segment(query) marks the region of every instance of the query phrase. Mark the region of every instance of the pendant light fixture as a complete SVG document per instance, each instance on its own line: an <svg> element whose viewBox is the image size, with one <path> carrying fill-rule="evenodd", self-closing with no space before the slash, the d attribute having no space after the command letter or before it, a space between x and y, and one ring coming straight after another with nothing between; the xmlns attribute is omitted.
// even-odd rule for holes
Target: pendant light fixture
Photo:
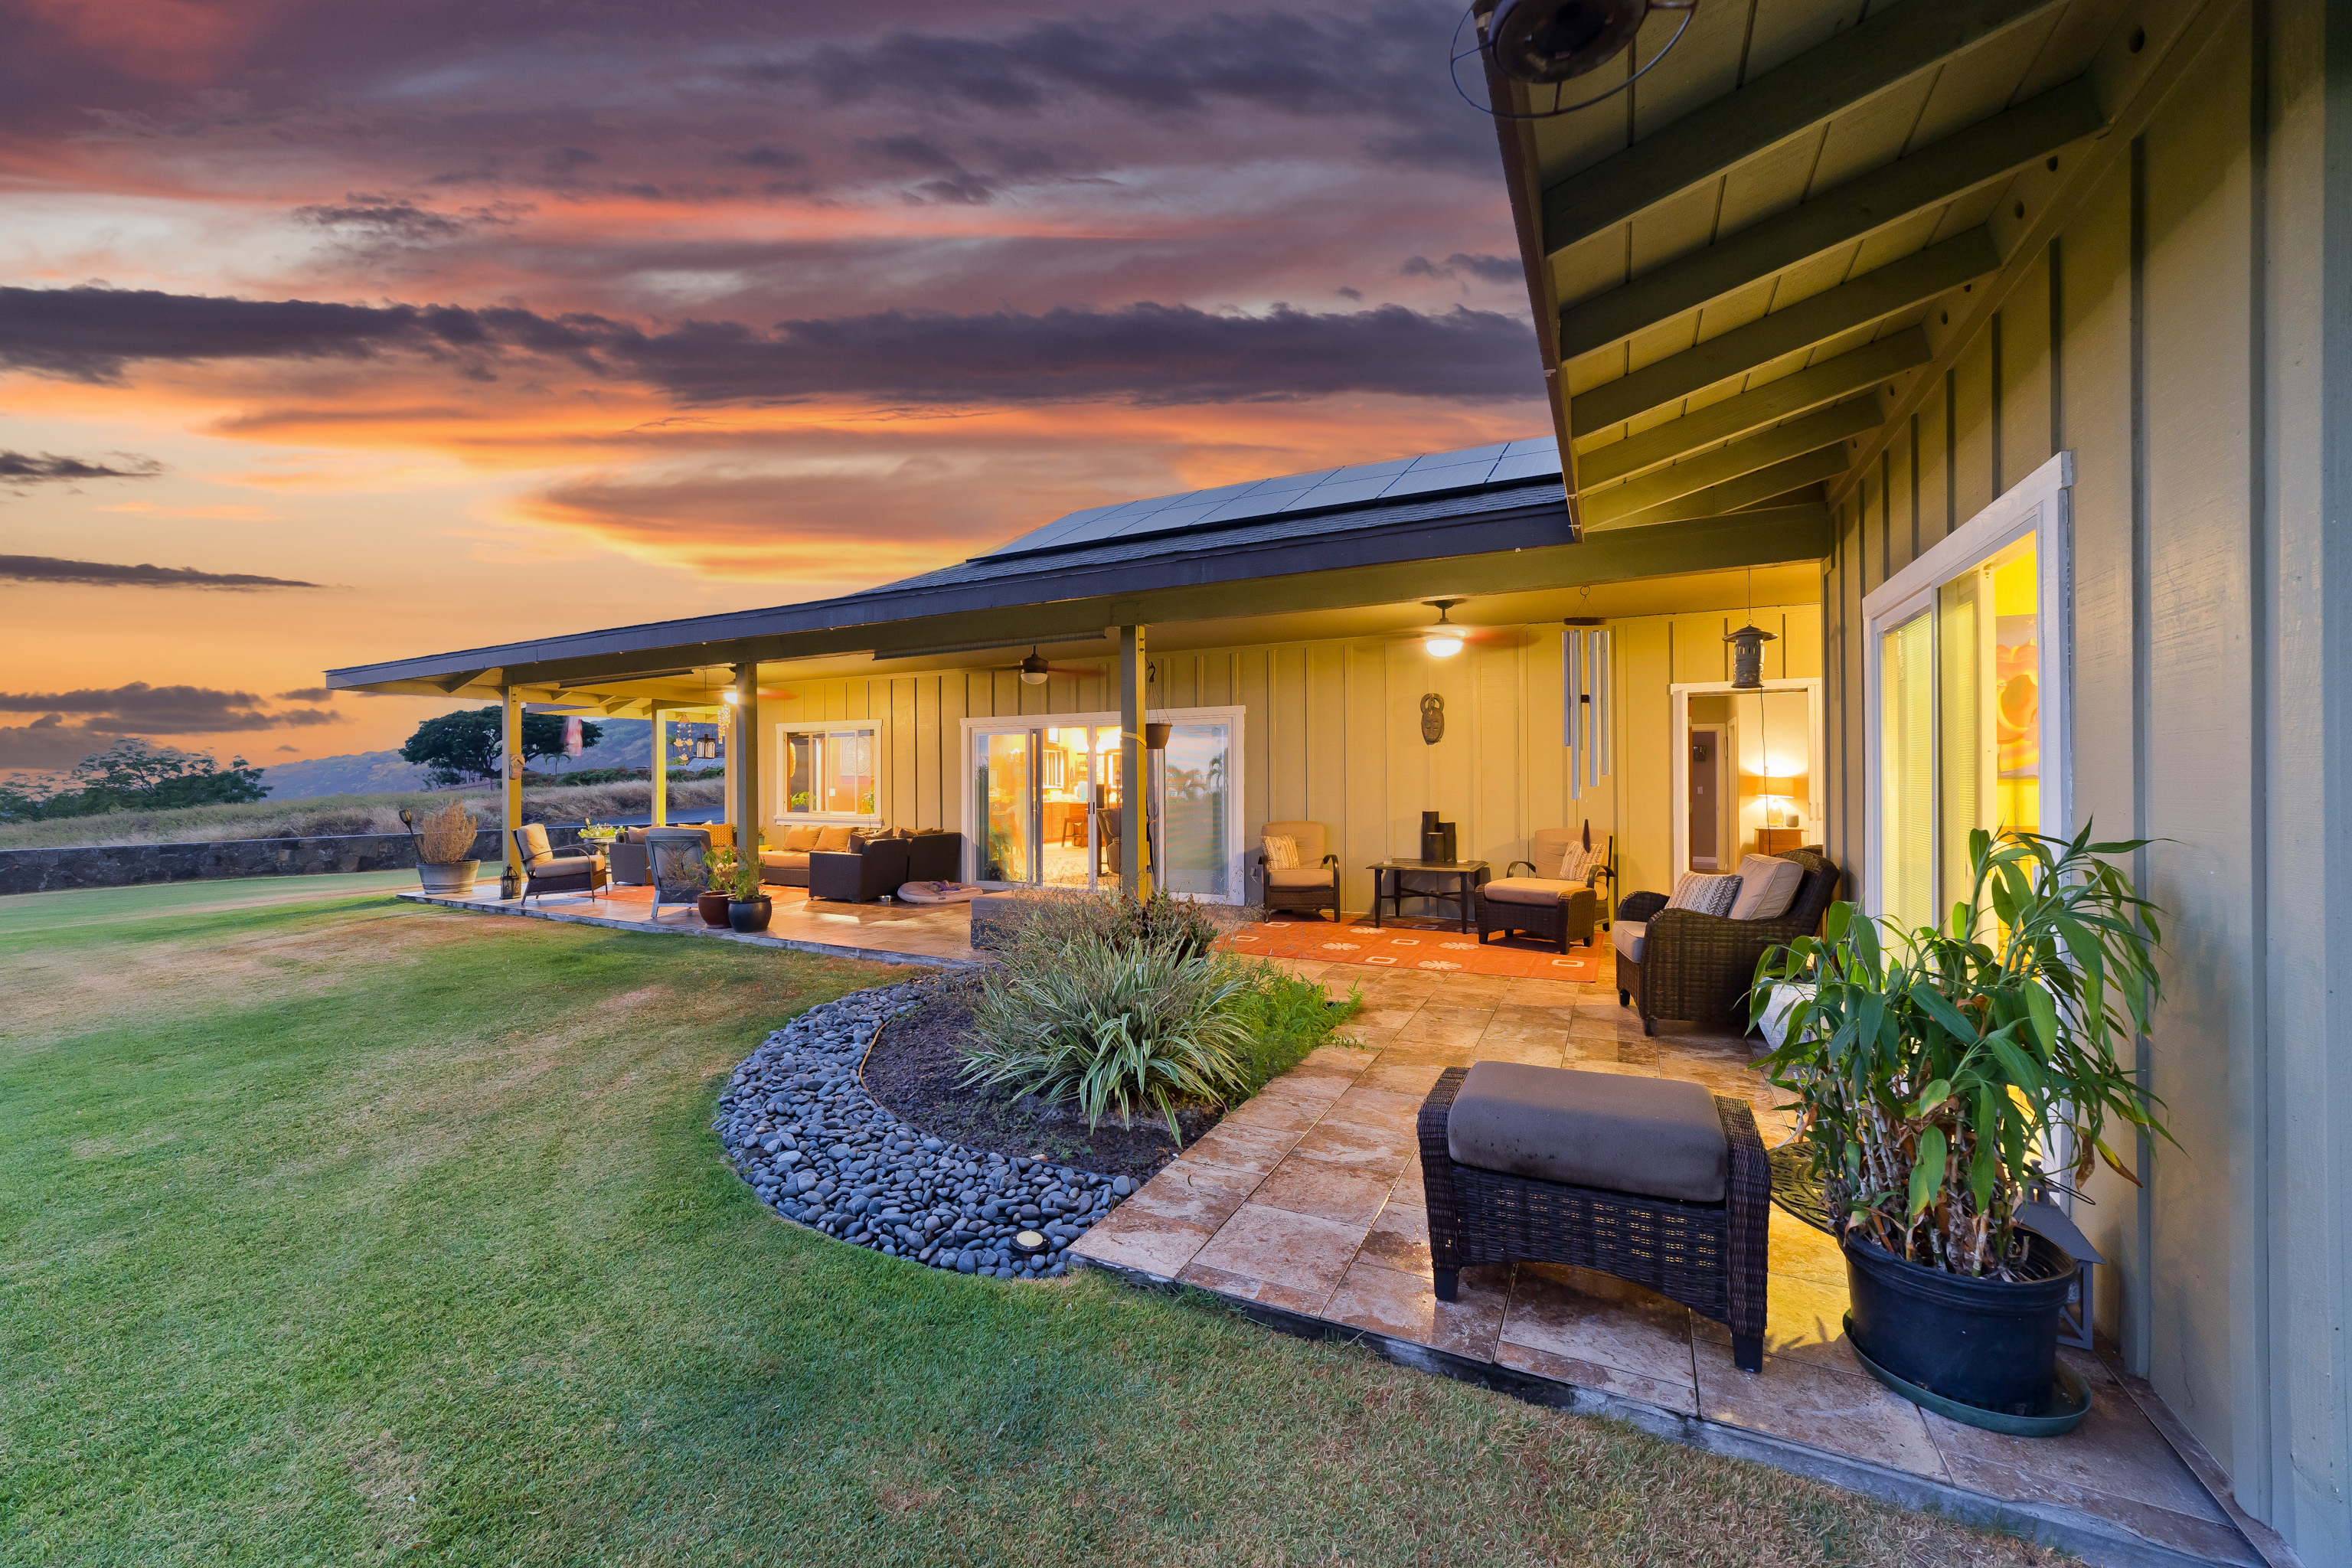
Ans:
<svg viewBox="0 0 2352 1568"><path fill-rule="evenodd" d="M1019 663L1019 678L1024 684L1037 687L1047 683L1049 673L1049 662L1041 656L1034 644L1032 653Z"/></svg>
<svg viewBox="0 0 2352 1568"><path fill-rule="evenodd" d="M1450 609L1465 601L1457 597L1423 601L1439 611L1439 623L1425 634L1423 643L1425 652L1434 658L1451 658L1462 649L1465 642L1458 628L1453 627L1447 618Z"/></svg>

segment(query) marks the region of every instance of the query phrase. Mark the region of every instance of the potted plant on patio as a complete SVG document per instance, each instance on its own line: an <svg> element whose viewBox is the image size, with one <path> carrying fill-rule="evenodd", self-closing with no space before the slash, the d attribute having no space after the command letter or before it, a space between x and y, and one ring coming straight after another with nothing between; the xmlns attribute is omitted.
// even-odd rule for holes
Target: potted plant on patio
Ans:
<svg viewBox="0 0 2352 1568"><path fill-rule="evenodd" d="M442 807L415 818L404 810L403 818L408 822L416 849L421 889L428 894L462 894L470 891L478 877L480 861L470 857L480 828L461 800L451 800Z"/></svg>
<svg viewBox="0 0 2352 1568"><path fill-rule="evenodd" d="M763 889L760 862L755 861L737 861L728 878L727 923L737 932L749 933L766 930L772 915L772 901Z"/></svg>
<svg viewBox="0 0 2352 1568"><path fill-rule="evenodd" d="M709 927L724 928L730 924L729 886L735 873L737 858L731 847L721 847L704 851L705 890L697 898L698 912Z"/></svg>
<svg viewBox="0 0 2352 1568"><path fill-rule="evenodd" d="M2158 911L2105 857L2130 852L2146 841L2092 843L2088 827L2070 842L2027 832L1970 835L1973 888L1943 924L1906 931L1835 903L1819 937L1804 937L1764 955L1750 1000L1757 1019L1779 1000L1787 1005L1784 1042L1763 1060L1775 1084L1795 1095L1811 1161L1848 1260L1850 1341L1867 1366L1900 1392L1958 1419L2023 1435L2072 1424L2081 1411L2053 1413L2056 1332L2074 1268L2064 1252L2018 1223L2044 1161L2060 1156L2076 1184L2100 1161L2137 1184L2105 1142L2110 1121L2168 1137L2152 1114L2158 1103L2118 1057L2118 1047L2147 1026L2159 996Z"/></svg>

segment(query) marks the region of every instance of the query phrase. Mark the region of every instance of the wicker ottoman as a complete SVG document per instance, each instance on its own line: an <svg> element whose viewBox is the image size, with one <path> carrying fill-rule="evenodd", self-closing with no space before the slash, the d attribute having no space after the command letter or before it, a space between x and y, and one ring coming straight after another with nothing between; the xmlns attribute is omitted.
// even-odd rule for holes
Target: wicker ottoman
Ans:
<svg viewBox="0 0 2352 1568"><path fill-rule="evenodd" d="M1455 1300L1459 1268L1517 1261L1547 1261L1593 1269L1654 1289L1731 1330L1735 1365L1760 1372L1765 1309L1769 1166L1748 1104L1683 1082L1495 1062L1444 1071L1419 1113L1418 1123L1436 1297Z"/></svg>

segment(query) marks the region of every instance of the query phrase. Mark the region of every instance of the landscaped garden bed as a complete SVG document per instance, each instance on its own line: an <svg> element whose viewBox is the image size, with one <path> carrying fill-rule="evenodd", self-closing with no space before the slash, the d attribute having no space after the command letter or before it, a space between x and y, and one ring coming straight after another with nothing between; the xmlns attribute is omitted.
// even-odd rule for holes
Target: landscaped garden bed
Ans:
<svg viewBox="0 0 2352 1568"><path fill-rule="evenodd" d="M1214 930L1194 911L1161 898L1146 906L1110 898L1046 896L1024 902L995 964L974 974L943 976L864 992L814 1009L772 1037L733 1075L716 1124L734 1166L778 1213L840 1238L933 1267L1009 1279L1062 1275L1070 1244L1224 1112L1311 1051L1354 1007L1328 1002L1320 986L1213 950Z"/></svg>

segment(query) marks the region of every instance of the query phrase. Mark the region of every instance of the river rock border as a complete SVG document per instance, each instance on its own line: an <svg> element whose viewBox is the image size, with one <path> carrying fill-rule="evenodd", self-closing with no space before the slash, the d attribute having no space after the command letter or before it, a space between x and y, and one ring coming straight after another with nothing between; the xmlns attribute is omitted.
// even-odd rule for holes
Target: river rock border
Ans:
<svg viewBox="0 0 2352 1568"><path fill-rule="evenodd" d="M733 1074L714 1123L731 1164L767 1205L784 1216L841 1239L932 1267L1005 1279L1059 1277L1067 1271L1067 1247L1133 1190L1133 1183L1046 1162L979 1152L923 1133L871 1099L857 1072L884 1023L926 999L927 982L864 990L813 1008L769 1037ZM1044 1237L1045 1246L1024 1252L1014 1238L1025 1229Z"/></svg>

